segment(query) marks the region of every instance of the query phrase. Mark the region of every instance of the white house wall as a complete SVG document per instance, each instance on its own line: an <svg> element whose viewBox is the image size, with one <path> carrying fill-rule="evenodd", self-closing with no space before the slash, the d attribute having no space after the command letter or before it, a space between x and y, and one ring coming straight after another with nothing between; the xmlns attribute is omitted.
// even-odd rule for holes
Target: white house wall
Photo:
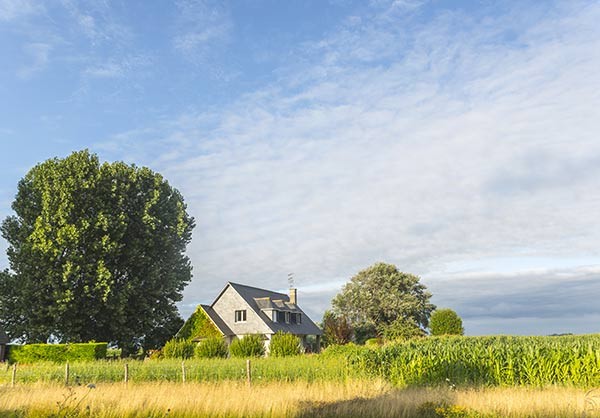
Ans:
<svg viewBox="0 0 600 418"><path fill-rule="evenodd" d="M273 332L258 315L232 287L228 286L218 299L212 306L213 310L217 313L232 331L239 336L247 334L270 334ZM246 322L235 322L235 310L246 310Z"/></svg>

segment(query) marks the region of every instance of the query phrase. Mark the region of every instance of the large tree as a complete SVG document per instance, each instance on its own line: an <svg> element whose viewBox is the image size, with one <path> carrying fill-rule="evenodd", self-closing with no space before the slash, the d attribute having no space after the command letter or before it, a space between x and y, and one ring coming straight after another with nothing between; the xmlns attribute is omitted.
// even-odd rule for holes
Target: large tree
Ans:
<svg viewBox="0 0 600 418"><path fill-rule="evenodd" d="M62 159L50 159L32 168L19 183L16 197L12 205L15 214L4 220L0 229L9 246L7 252L11 271L0 274L0 322L11 336L29 342L44 342L50 339L67 342L96 340L114 342L126 349L138 345L149 347L160 345L183 324L174 302L181 300L183 288L191 279L191 266L185 252L195 221L188 215L182 195L160 175L145 167L141 168L120 162L101 164L97 156L82 150Z"/></svg>
<svg viewBox="0 0 600 418"><path fill-rule="evenodd" d="M342 289L332 302L334 313L349 319L356 333L356 339L360 341L374 336L383 336L390 327L398 328L399 323L406 327L411 326L422 329L427 328L429 317L435 306L429 302L431 295L417 276L399 271L396 266L384 263L378 263L356 274Z"/></svg>

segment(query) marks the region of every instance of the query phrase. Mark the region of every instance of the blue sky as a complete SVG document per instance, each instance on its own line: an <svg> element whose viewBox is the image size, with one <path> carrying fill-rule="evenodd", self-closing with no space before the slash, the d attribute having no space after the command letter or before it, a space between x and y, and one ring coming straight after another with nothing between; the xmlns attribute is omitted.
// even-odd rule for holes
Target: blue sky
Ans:
<svg viewBox="0 0 600 418"><path fill-rule="evenodd" d="M173 2L0 0L0 165L0 218L8 216L18 180L37 162L87 147L103 159L146 165L166 176L184 195L197 225L189 252L195 275L179 308L185 317L198 302L210 302L227 280L284 291L288 272L294 272L302 306L318 320L332 297L353 274L375 262L384 261L421 276L439 306L454 308L464 319L468 334L600 332L600 224L596 221L600 208L600 25L600 3L589 1L529 2L381 0L363 1L179 1ZM6 243L0 239L0 267L7 267Z"/></svg>

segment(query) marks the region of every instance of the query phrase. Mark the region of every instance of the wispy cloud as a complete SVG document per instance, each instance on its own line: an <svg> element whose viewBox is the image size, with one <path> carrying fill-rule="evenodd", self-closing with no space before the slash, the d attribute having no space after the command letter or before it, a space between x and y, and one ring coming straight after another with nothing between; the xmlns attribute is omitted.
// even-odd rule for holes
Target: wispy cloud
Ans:
<svg viewBox="0 0 600 418"><path fill-rule="evenodd" d="M37 13L43 9L42 5L38 2L29 0L0 0L0 21L9 21L26 16Z"/></svg>
<svg viewBox="0 0 600 418"><path fill-rule="evenodd" d="M197 64L204 63L217 53L221 45L228 40L233 26L229 11L224 3L205 0L181 0L176 3L178 8L177 29L173 41L174 48L181 53L189 60Z"/></svg>
<svg viewBox="0 0 600 418"><path fill-rule="evenodd" d="M30 43L24 46L23 50L29 61L29 62L17 70L17 76L22 79L28 79L45 69L49 61L49 55L53 45L46 43L39 43Z"/></svg>
<svg viewBox="0 0 600 418"><path fill-rule="evenodd" d="M186 291L189 298L207 300L228 278L278 289L289 271L296 272L300 287L328 281L335 283L378 260L396 263L401 269L421 274L428 284L428 275L452 261L515 255L519 257L585 255L600 257L597 246L600 230L595 219L600 208L595 174L600 151L597 135L600 125L595 111L600 105L600 27L600 7L594 3L577 2L550 7L542 16L536 9L519 8L497 17L470 18L458 12L442 12L426 24L412 21L409 15L402 26L385 12L351 20L324 40L304 46L297 61L280 70L277 83L246 95L223 112L190 112L174 120L160 122L148 131L132 131L113 138L112 143L165 174L183 193L198 224L189 252L195 267L195 281ZM478 307L485 306L476 289L482 282L469 276L473 287L465 286L462 295ZM564 300L575 300L579 295L568 277L561 276ZM440 286L440 293L453 291ZM590 314L600 314L588 305Z"/></svg>

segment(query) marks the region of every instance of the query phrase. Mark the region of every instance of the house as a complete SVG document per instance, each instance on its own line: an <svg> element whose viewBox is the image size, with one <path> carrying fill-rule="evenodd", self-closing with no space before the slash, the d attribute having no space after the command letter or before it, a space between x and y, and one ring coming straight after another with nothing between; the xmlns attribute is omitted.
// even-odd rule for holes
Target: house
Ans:
<svg viewBox="0 0 600 418"><path fill-rule="evenodd" d="M10 341L8 337L4 331L0 328L0 362L4 362L6 358L7 350L7 345Z"/></svg>
<svg viewBox="0 0 600 418"><path fill-rule="evenodd" d="M228 282L211 305L200 305L197 311L209 318L213 325L224 338L228 345L237 337L241 339L244 335L255 334L260 334L264 336L266 350L268 351L271 338L276 332L280 331L298 336L306 349L309 345L309 336L315 336L315 350L319 351L322 331L302 310L298 305L297 289L290 289L289 295L235 283ZM202 339L202 335L191 336L197 340Z"/></svg>

